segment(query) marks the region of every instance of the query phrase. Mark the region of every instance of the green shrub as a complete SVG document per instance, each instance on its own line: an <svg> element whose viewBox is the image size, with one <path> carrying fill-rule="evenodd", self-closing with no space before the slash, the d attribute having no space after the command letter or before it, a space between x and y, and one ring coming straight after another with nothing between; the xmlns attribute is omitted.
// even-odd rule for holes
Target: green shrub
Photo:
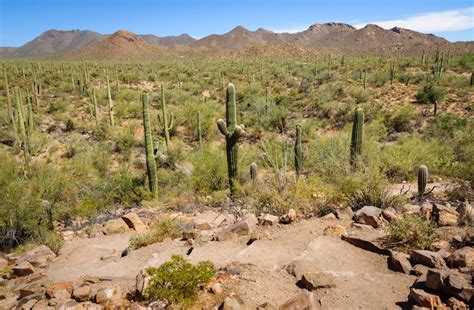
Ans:
<svg viewBox="0 0 474 310"><path fill-rule="evenodd" d="M414 248L417 249L431 249L433 244L435 241L435 226L433 222L417 215L408 215L391 223L388 227L388 240L397 246Z"/></svg>
<svg viewBox="0 0 474 310"><path fill-rule="evenodd" d="M363 103L367 101L369 97L369 95L368 91L360 87L355 87L357 88L352 88L350 91L350 96L355 100L356 104L358 104Z"/></svg>
<svg viewBox="0 0 474 310"><path fill-rule="evenodd" d="M161 242L166 238L170 238L174 239L182 236L182 230L177 221L168 218L164 218L158 220L153 223L149 231L143 234L132 237L129 242L131 247L134 249L140 248L154 243Z"/></svg>
<svg viewBox="0 0 474 310"><path fill-rule="evenodd" d="M407 105L399 106L395 107L392 111L390 111L385 114L385 121L384 119L385 126L394 131L399 132L403 132L410 131L410 125L411 121L415 119L417 115L417 110L413 106Z"/></svg>
<svg viewBox="0 0 474 310"><path fill-rule="evenodd" d="M191 183L194 190L201 193L207 194L211 192L225 189L227 186L227 170L225 152L224 150L206 147L205 147L191 154L191 162L193 166L191 177Z"/></svg>
<svg viewBox="0 0 474 310"><path fill-rule="evenodd" d="M415 95L417 102L427 104L433 104L443 99L446 94L445 89L431 84L426 84L428 85L424 85L422 89Z"/></svg>
<svg viewBox="0 0 474 310"><path fill-rule="evenodd" d="M213 264L208 261L204 261L200 262L196 265L194 265L181 256L177 255L173 255L170 262L167 262L158 267L150 267L145 270L151 276L147 287L144 294L146 298L163 300L172 305L187 306L191 304L196 300L198 288L207 284L214 276L216 270Z"/></svg>

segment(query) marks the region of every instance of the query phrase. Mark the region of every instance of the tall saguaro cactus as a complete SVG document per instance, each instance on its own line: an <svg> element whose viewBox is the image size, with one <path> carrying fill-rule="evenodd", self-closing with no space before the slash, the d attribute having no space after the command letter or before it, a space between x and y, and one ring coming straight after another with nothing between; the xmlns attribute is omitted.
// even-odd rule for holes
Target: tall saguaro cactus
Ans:
<svg viewBox="0 0 474 310"><path fill-rule="evenodd" d="M92 88L92 93L91 97L93 105L94 111L94 116L97 128L98 129L100 129L100 118L99 109L98 107L96 93L95 88Z"/></svg>
<svg viewBox="0 0 474 310"><path fill-rule="evenodd" d="M238 175L238 140L244 133L243 125L236 125L237 119L235 96L235 88L233 84L229 82L226 92L226 121L220 118L217 122L217 126L222 135L224 135L226 143L226 149L228 173L229 185L231 193L231 197L235 197L237 193L237 188L236 184Z"/></svg>
<svg viewBox="0 0 474 310"><path fill-rule="evenodd" d="M295 172L296 170L297 176L300 176L302 168L302 155L301 136L301 125L299 124L297 125L296 126L296 136L294 148Z"/></svg>
<svg viewBox="0 0 474 310"><path fill-rule="evenodd" d="M420 196L424 195L426 191L426 187L428 176L428 169L425 165L421 165L418 169L418 176L417 180L418 186L418 195Z"/></svg>
<svg viewBox="0 0 474 310"><path fill-rule="evenodd" d="M352 167L355 168L357 164L359 158L362 151L363 131L364 117L364 113L362 108L356 108L354 118L352 131L350 151L350 162Z"/></svg>
<svg viewBox="0 0 474 310"><path fill-rule="evenodd" d="M26 163L28 164L30 159L29 146L29 139L26 127L23 108L22 103L20 89L16 86L14 90L15 94L15 107L18 125L19 130L21 139L20 144L23 151Z"/></svg>
<svg viewBox="0 0 474 310"><path fill-rule="evenodd" d="M8 77L6 69L6 68L5 64L3 67L4 79L4 87L8 114L16 132L16 124L15 124L13 111L10 93L8 81ZM471 79L471 85L472 83L472 77Z"/></svg>
<svg viewBox="0 0 474 310"><path fill-rule="evenodd" d="M110 82L108 74L107 76L107 94L108 98L109 114L109 118L110 126L113 127L115 126L114 115L114 109L113 111L114 106L111 94Z"/></svg>
<svg viewBox="0 0 474 310"><path fill-rule="evenodd" d="M156 164L154 156L154 146L152 132L150 117L149 106L149 94L146 92L142 92L143 117L144 134L145 142L146 158L147 172L149 183L149 187L152 194L155 199L158 194L158 186L156 170Z"/></svg>
<svg viewBox="0 0 474 310"><path fill-rule="evenodd" d="M161 117L158 113L158 121L163 131L166 145L167 148L169 148L170 140L170 136L169 131L173 126L174 121L174 117L173 113L168 113L167 106L165 101L165 97L163 85L161 85L161 106L162 112Z"/></svg>

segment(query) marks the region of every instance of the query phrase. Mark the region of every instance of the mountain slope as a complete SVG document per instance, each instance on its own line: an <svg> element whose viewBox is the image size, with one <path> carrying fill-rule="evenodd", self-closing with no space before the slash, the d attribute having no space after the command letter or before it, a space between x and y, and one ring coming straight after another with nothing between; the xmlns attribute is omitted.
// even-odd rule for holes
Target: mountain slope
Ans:
<svg viewBox="0 0 474 310"><path fill-rule="evenodd" d="M164 49L157 46L153 46L148 44L138 36L125 30L119 30L110 36L105 40L77 50L57 56L55 59L70 59L74 60L81 59L116 60L141 60L156 59L164 55Z"/></svg>
<svg viewBox="0 0 474 310"><path fill-rule="evenodd" d="M191 44L197 40L187 34L182 34L178 36L170 36L160 37L153 35L149 34L147 35L139 35L140 38L147 43L151 45L159 45L169 47L183 46L187 46Z"/></svg>

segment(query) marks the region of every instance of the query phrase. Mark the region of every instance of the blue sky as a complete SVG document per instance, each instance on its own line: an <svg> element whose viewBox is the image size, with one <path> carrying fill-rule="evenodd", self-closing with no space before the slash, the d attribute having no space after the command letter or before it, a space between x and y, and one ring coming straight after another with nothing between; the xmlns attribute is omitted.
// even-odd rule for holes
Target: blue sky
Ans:
<svg viewBox="0 0 474 310"><path fill-rule="evenodd" d="M384 1L378 0L353 1L349 0L314 1L306 0L259 0L227 1L205 0L188 1L182 0L134 0L0 0L0 46L20 46L45 31L51 29L65 30L76 29L87 29L103 33L112 33L120 28L139 34L154 34L160 36L188 33L198 38L214 33L224 33L239 25L252 30L262 27L270 30L293 32L306 29L310 24L335 21L348 23L360 27L368 23L376 23L386 28L390 28L396 25L427 33L435 33L452 41L465 40L474 40L474 8L472 0L439 0L435 1L413 0Z"/></svg>

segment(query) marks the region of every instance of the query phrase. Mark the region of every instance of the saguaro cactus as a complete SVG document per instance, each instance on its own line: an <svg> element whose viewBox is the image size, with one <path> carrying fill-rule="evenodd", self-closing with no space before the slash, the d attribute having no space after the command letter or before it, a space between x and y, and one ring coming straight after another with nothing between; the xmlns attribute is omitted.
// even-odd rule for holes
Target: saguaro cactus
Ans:
<svg viewBox="0 0 474 310"><path fill-rule="evenodd" d="M364 114L362 108L356 108L354 118L352 132L350 152L350 162L352 167L355 168L357 164L358 159L361 153L362 149L363 134Z"/></svg>
<svg viewBox="0 0 474 310"><path fill-rule="evenodd" d="M92 88L92 93L91 97L93 105L94 111L94 116L97 128L98 129L100 129L100 119L99 110L97 102L96 93L95 88Z"/></svg>
<svg viewBox="0 0 474 310"><path fill-rule="evenodd" d="M144 134L145 142L146 158L147 172L149 183L149 187L152 194L155 199L158 194L158 186L156 170L156 164L154 154L154 146L152 132L150 117L149 106L149 94L146 92L142 92L143 117Z"/></svg>
<svg viewBox="0 0 474 310"><path fill-rule="evenodd" d="M17 131L15 122L14 117L12 105L10 93L8 81L8 77L6 69L6 68L5 64L3 67L4 79L4 87L6 100L7 106L7 111L13 126L14 126L15 132ZM471 79L471 85L472 83L472 77Z"/></svg>
<svg viewBox="0 0 474 310"><path fill-rule="evenodd" d="M219 119L217 122L217 126L221 134L225 136L228 173L229 185L231 193L231 197L235 197L237 193L236 180L238 173L238 140L244 133L243 126L236 125L237 119L235 96L235 86L231 83L227 86L226 97L226 121Z"/></svg>
<svg viewBox="0 0 474 310"><path fill-rule="evenodd" d="M474 72L471 72L470 84L471 88L474 84Z"/></svg>
<svg viewBox="0 0 474 310"><path fill-rule="evenodd" d="M170 138L169 131L173 126L174 121L174 117L173 113L168 113L167 106L166 106L164 90L163 85L161 85L161 106L162 112L161 117L159 113L158 116L158 121L163 131L166 145L168 149L170 142Z"/></svg>
<svg viewBox="0 0 474 310"><path fill-rule="evenodd" d="M301 125L299 124L297 125L296 126L296 137L294 147L294 152L295 170L298 177L301 173L302 167L302 155L301 136Z"/></svg>
<svg viewBox="0 0 474 310"><path fill-rule="evenodd" d="M201 115L200 111L198 111L197 116L197 131L198 137L199 145L201 148L203 144L202 141L202 136L201 119Z"/></svg>
<svg viewBox="0 0 474 310"><path fill-rule="evenodd" d="M20 144L23 151L26 163L28 164L29 160L30 160L29 147L29 140L26 128L22 103L20 91L19 87L18 89L16 86L14 90L15 94L15 107L18 125L19 130L21 139Z"/></svg>
<svg viewBox="0 0 474 310"><path fill-rule="evenodd" d="M250 177L252 181L255 181L257 178L257 164L253 162L252 164L251 162L250 169Z"/></svg>
<svg viewBox="0 0 474 310"><path fill-rule="evenodd" d="M428 176L428 169L425 165L421 165L418 169L418 180L417 178L418 184L418 195L421 196L426 193L426 187Z"/></svg>
<svg viewBox="0 0 474 310"><path fill-rule="evenodd" d="M109 118L110 126L113 127L115 126L114 116L114 112L113 110L114 106L111 94L111 91L109 77L107 74L107 92L108 98L109 114Z"/></svg>

